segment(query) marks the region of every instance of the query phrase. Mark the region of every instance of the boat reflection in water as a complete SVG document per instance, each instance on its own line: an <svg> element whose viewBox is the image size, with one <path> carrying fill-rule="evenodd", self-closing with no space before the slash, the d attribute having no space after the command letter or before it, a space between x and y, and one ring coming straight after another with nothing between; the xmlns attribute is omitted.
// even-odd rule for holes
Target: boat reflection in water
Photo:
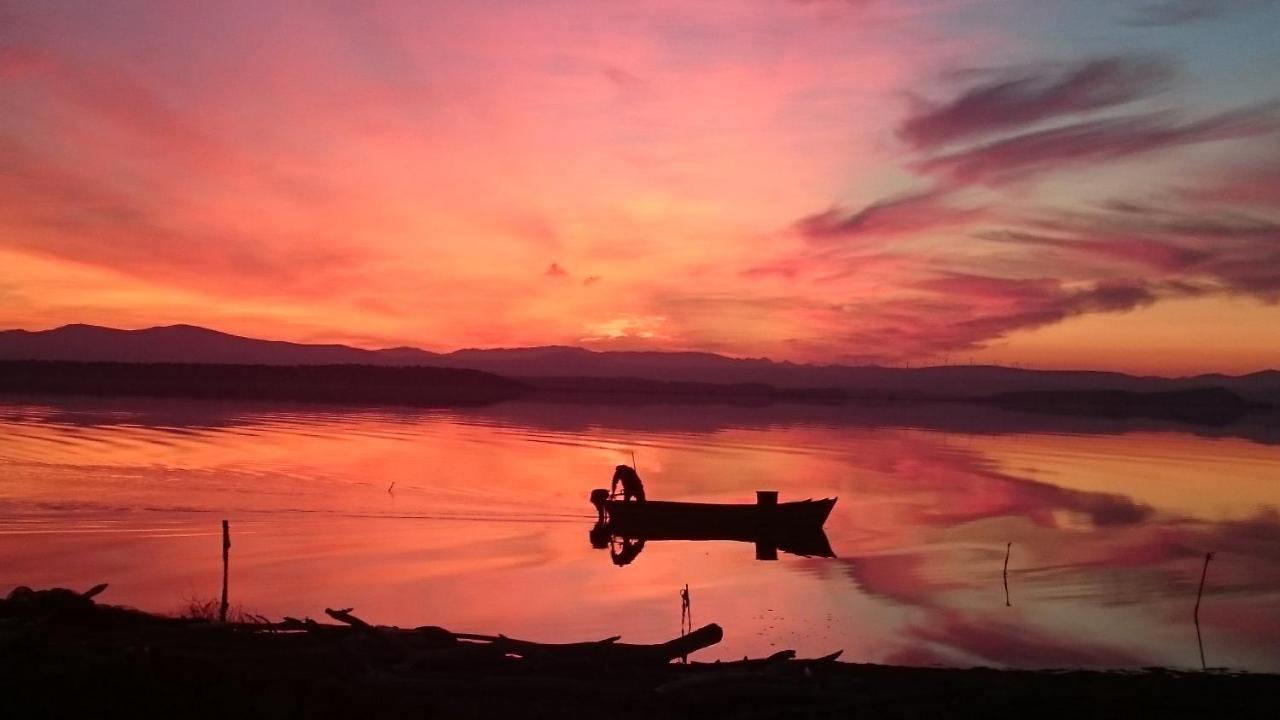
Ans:
<svg viewBox="0 0 1280 720"><path fill-rule="evenodd" d="M589 534L592 547L598 549L610 549L611 561L620 566L630 564L643 549L647 541L682 540L694 541L705 540L721 540L754 543L757 560L776 560L780 551L799 556L830 558L836 557L823 530L819 529L806 532L775 534L766 533L756 534L718 532L713 529L700 533L660 533L630 530L625 533L616 532L608 521L595 523Z"/></svg>
<svg viewBox="0 0 1280 720"><path fill-rule="evenodd" d="M835 556L822 528L836 501L832 498L778 504L776 492L759 491L757 504L719 504L654 501L640 502L612 499L607 490L597 489L591 493L591 500L598 512L598 520L589 534L593 548L609 550L614 564L621 566L631 563L649 541L678 540L695 541L720 540L754 543L758 560L777 560L778 550L799 556L831 558Z"/></svg>

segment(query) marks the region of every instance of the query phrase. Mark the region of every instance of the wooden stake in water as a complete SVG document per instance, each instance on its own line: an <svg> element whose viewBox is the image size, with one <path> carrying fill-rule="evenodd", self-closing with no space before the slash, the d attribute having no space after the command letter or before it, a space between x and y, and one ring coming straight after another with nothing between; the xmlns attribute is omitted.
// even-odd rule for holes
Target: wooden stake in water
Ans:
<svg viewBox="0 0 1280 720"><path fill-rule="evenodd" d="M682 607L682 617L681 636L692 630L692 623L691 608L689 587L687 583L680 592Z"/></svg>
<svg viewBox="0 0 1280 720"><path fill-rule="evenodd" d="M1198 615L1204 588L1209 562L1214 557L1214 552L1207 552L1205 558L1198 590L1197 598L1193 613L1193 617L1196 630L1197 638L1202 666L1202 670L1208 669L1206 665Z"/></svg>
<svg viewBox="0 0 1280 720"><path fill-rule="evenodd" d="M1011 607L1011 603L1009 593L1007 573L1008 571L1008 566L1012 543L1008 542L1006 550L1006 555L1004 563L1003 577L1004 581L1004 587L1006 595L1006 607Z"/></svg>
<svg viewBox="0 0 1280 720"><path fill-rule="evenodd" d="M690 596L688 584L686 584L680 593L682 607L681 628L681 637L683 637L692 631L692 622ZM687 656L682 656L682 661L687 664Z"/></svg>
<svg viewBox="0 0 1280 720"><path fill-rule="evenodd" d="M223 568L222 593L219 614L220 622L226 622L228 610L228 575L229 551L231 546L229 530L229 523L225 518L222 522L222 528L223 542L222 546Z"/></svg>

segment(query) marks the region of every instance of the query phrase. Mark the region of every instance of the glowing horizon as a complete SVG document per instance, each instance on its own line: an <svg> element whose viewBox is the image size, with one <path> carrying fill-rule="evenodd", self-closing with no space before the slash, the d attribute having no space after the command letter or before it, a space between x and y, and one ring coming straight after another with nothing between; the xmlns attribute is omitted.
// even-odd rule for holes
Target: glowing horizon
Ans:
<svg viewBox="0 0 1280 720"><path fill-rule="evenodd" d="M1280 100L1271 81L1278 64L1269 29L1280 25L1280 4L1253 0L1133 0L1122 3L794 1L655 2L621 8L562 0L545 3L225 4L177 9L159 2L107 9L93 2L0 5L0 328L45 329L73 322L129 328L185 323L248 337L446 351L466 347L574 345L595 349L695 350L799 362L910 365L968 362L1161 374L1244 373L1280 365Z"/></svg>

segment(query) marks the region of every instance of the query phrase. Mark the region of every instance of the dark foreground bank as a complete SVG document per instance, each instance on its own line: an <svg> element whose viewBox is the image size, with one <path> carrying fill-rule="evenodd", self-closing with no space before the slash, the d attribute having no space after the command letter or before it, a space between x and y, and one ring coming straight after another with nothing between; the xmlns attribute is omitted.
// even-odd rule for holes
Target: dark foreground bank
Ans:
<svg viewBox="0 0 1280 720"><path fill-rule="evenodd" d="M348 611L327 611L334 621L229 622L168 618L94 603L91 594L19 589L0 602L0 709L6 717L235 717L239 718L548 717L664 718L669 717L1149 717L1271 717L1280 688L1280 676L1152 671L1129 673L927 669L838 663L832 658L799 661L786 653L744 663L670 663L669 655L718 641L720 629L709 625L682 639L655 645L627 645L614 639L565 645L529 643L498 636L456 635L439 628L400 629L369 626Z"/></svg>

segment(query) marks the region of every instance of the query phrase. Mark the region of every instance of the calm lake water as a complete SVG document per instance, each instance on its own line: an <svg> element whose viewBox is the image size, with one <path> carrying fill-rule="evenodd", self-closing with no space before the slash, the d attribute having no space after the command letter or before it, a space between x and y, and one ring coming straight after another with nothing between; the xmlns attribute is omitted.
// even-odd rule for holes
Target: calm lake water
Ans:
<svg viewBox="0 0 1280 720"><path fill-rule="evenodd" d="M322 617L324 607L350 607L371 622L566 641L620 634L630 642L660 642L680 634L680 587L690 585L694 626L715 621L725 628L725 642L695 656L704 659L757 656L788 647L810 656L844 649L846 660L927 665L1043 667L1201 666L1192 613L1205 552L1214 550L1200 614L1205 658L1210 666L1280 672L1280 445L1270 429L1193 433L1184 428L1013 415L956 406L772 407L509 404L477 409L431 411L157 401L9 401L0 402L0 593L18 584L83 588L109 581L103 600L166 613L220 593L220 520L232 521L231 600L249 613ZM595 515L586 498L634 451L650 498L751 502L757 489L779 489L782 500L838 496L826 533L838 559L781 556L759 562L750 543L650 541L633 563L620 568L587 541ZM1001 578L1009 542L1008 597Z"/></svg>

